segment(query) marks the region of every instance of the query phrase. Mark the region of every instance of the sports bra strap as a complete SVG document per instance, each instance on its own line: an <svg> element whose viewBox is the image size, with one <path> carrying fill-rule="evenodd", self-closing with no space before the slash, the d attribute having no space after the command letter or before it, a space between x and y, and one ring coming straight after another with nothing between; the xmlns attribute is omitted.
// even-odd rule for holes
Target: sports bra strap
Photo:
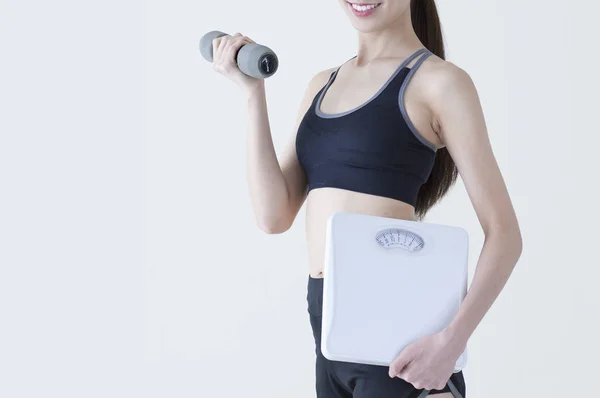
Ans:
<svg viewBox="0 0 600 398"><path fill-rule="evenodd" d="M424 60L432 54L431 52L425 49L427 51L422 51L419 55L422 53L424 53L424 55L419 58L411 68L411 72L414 73L412 70L416 70L422 63Z"/></svg>
<svg viewBox="0 0 600 398"><path fill-rule="evenodd" d="M407 66L410 62L421 54L429 52L430 51L426 48L422 48L416 51L412 54L404 61L402 63L398 69L401 69ZM420 62L420 60L416 62ZM426 57L421 57L423 58L427 57L425 56Z"/></svg>
<svg viewBox="0 0 600 398"><path fill-rule="evenodd" d="M436 146L425 138L421 134L411 120L406 110L404 98L405 94L408 84L415 73L420 66L432 53L429 50L421 52L424 53L415 63L410 69L408 73L401 84L398 96L399 107L404 120L417 139L423 144L428 147L433 151L436 152L437 150Z"/></svg>
<svg viewBox="0 0 600 398"><path fill-rule="evenodd" d="M400 65L397 69L401 69L405 67L414 59L420 55L424 53L429 53L429 50L424 47L417 50L407 57ZM354 56L344 62L340 65L331 73L330 78L335 74L337 74L337 73L342 66L353 59L357 57L357 55L354 55Z"/></svg>
<svg viewBox="0 0 600 398"><path fill-rule="evenodd" d="M341 67L348 62L357 57L357 55L355 55L349 59L348 60L344 62L335 69L330 76L330 79L333 78L334 75L336 75Z"/></svg>

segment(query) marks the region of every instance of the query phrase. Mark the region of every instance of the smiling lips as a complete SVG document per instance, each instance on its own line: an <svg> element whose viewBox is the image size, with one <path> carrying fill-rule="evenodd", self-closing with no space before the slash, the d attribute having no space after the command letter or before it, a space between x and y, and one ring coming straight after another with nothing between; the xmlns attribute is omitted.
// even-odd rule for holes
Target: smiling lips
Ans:
<svg viewBox="0 0 600 398"><path fill-rule="evenodd" d="M372 14L374 11L381 3L353 3L347 2L349 6L352 10L355 16L364 17Z"/></svg>

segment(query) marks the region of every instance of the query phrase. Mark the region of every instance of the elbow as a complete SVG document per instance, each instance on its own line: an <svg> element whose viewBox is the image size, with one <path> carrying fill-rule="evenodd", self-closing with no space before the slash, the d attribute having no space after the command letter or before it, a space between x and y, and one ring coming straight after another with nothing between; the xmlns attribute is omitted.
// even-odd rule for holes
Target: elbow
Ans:
<svg viewBox="0 0 600 398"><path fill-rule="evenodd" d="M517 233L517 236L512 239L510 244L507 248L511 255L511 270L513 270L518 264L522 254L523 248L523 241L520 233Z"/></svg>
<svg viewBox="0 0 600 398"><path fill-rule="evenodd" d="M290 229L291 223L286 220L257 220L257 225L259 229L268 234L281 234L286 231Z"/></svg>
<svg viewBox="0 0 600 398"><path fill-rule="evenodd" d="M517 236L515 245L515 249L514 249L516 253L517 259L519 259L522 253L523 249L523 239L521 233L519 229L517 229Z"/></svg>
<svg viewBox="0 0 600 398"><path fill-rule="evenodd" d="M507 230L506 236L510 237L510 248L511 252L515 254L515 261L519 259L522 253L523 249L523 239L521 231L517 221L511 228Z"/></svg>
<svg viewBox="0 0 600 398"><path fill-rule="evenodd" d="M490 228L486 236L492 236L503 246L506 253L510 253L515 263L519 260L523 251L523 238L518 224L510 226L502 225L497 225L496 228Z"/></svg>
<svg viewBox="0 0 600 398"><path fill-rule="evenodd" d="M271 235L278 234L282 234L282 233L287 231L289 228L277 226L275 225L263 225L259 224L259 228L264 232Z"/></svg>

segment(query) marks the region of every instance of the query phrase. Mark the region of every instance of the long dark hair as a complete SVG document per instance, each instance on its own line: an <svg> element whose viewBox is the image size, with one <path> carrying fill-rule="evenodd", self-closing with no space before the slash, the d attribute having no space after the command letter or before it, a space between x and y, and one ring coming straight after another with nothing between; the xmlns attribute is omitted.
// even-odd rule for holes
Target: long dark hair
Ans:
<svg viewBox="0 0 600 398"><path fill-rule="evenodd" d="M457 168L446 147L437 150L433 168L427 181L421 187L418 193L417 201L415 207L415 218L421 221L429 209L439 202L457 180L458 172ZM435 2L435 0L411 0L411 17L414 30L417 36L426 48L441 59L445 59L445 53L441 26Z"/></svg>

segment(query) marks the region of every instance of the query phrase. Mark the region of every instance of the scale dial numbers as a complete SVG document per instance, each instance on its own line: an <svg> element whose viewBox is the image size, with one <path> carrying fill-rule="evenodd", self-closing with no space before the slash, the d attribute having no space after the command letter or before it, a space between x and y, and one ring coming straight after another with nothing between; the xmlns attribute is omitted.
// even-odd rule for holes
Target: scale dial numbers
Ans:
<svg viewBox="0 0 600 398"><path fill-rule="evenodd" d="M380 246L387 249L400 248L410 252L417 252L423 249L425 243L422 237L410 231L399 228L390 228L380 231L376 236L376 240Z"/></svg>

